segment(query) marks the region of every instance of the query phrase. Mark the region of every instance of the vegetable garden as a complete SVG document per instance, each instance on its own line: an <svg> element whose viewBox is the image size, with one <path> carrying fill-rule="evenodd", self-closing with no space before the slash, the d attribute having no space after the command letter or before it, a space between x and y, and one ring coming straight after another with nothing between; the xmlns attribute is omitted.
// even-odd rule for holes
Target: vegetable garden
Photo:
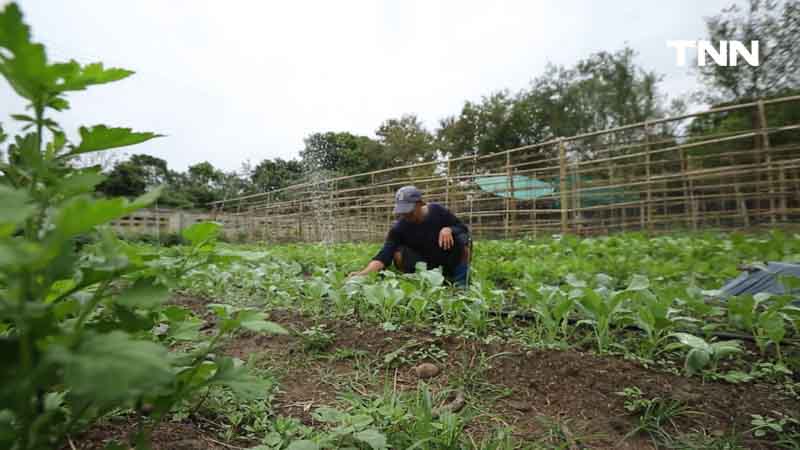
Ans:
<svg viewBox="0 0 800 450"><path fill-rule="evenodd" d="M206 221L182 230L183 244L168 247L121 240L106 225L156 201L158 190L132 201L94 196L94 188L102 179L98 167L77 169L69 161L81 154L144 142L159 135L102 125L80 128L78 142L71 142L50 114L70 107L65 94L128 77L132 72L90 64L48 62L44 47L33 42L16 4L0 11L0 71L17 94L29 101L31 113L13 116L27 128L9 139L0 177L0 447L18 450L60 448L251 449L408 448L430 449L595 448L797 448L800 444L800 352L797 347L800 310L791 295L760 294L721 299L716 289L738 273L741 263L800 260L800 235L790 229L748 234L724 233L623 234L601 237L563 236L477 242L471 287L461 291L446 285L440 271L421 269L409 276L388 272L366 278L344 278L378 248L374 243L232 245L221 241L221 224ZM786 278L783 285L797 289L797 280Z"/></svg>

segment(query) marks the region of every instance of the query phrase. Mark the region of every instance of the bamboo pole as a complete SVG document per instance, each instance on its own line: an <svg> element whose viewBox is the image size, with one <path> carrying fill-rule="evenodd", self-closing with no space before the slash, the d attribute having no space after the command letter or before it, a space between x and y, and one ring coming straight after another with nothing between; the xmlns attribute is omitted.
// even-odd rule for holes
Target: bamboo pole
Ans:
<svg viewBox="0 0 800 450"><path fill-rule="evenodd" d="M680 149L681 167L681 171L683 182L683 188L684 192L683 197L686 202L684 206L684 211L688 212L687 217L691 219L688 224L694 231L696 228L693 188L692 190L692 183L689 179L688 172L688 163L685 149Z"/></svg>
<svg viewBox="0 0 800 450"><path fill-rule="evenodd" d="M377 237L379 233L376 227L376 223L374 219L378 214L374 201L370 198L371 209L370 210L369 224L368 225L370 230L369 234L369 238ZM370 182L371 186L375 186L375 176L373 173L370 177Z"/></svg>
<svg viewBox="0 0 800 450"><path fill-rule="evenodd" d="M447 162L446 176L445 185L445 203L446 207L450 208L450 189L451 167L451 163L449 159Z"/></svg>
<svg viewBox="0 0 800 450"><path fill-rule="evenodd" d="M608 176L609 182L608 180L607 186L614 186L615 182L614 177L615 179L614 163L609 161L608 163ZM614 209L609 209L608 214L609 212L609 225L613 220L614 218L619 216L619 210L618 212L615 207Z"/></svg>
<svg viewBox="0 0 800 450"><path fill-rule="evenodd" d="M784 223L789 219L786 212L787 208L787 203L786 184L786 178L785 171L782 165L779 168L779 184L781 192L784 193L780 197L780 203L781 219Z"/></svg>
<svg viewBox="0 0 800 450"><path fill-rule="evenodd" d="M747 209L747 205L743 195L742 196L741 189L739 184L736 180L734 183L735 194L736 192L737 207L739 214L743 221L744 226L750 228L750 221Z"/></svg>
<svg viewBox="0 0 800 450"><path fill-rule="evenodd" d="M650 143L651 139L651 134L650 125L646 123L644 127L645 139L646 139L645 156L646 160L645 164L647 185L646 204L646 228L651 231L652 229L650 222L652 217L652 196L651 173L651 147ZM640 210L640 214L643 218L645 217L644 210ZM645 225L643 224L642 228L644 229Z"/></svg>
<svg viewBox="0 0 800 450"><path fill-rule="evenodd" d="M573 220L576 234L580 235L583 224L581 197L581 182L580 178L581 176L580 167L578 164L574 164L573 171L574 185L571 208L573 212Z"/></svg>
<svg viewBox="0 0 800 450"><path fill-rule="evenodd" d="M566 234L568 230L568 216L567 205L568 199L566 178L567 174L566 155L566 149L564 141L560 141L559 144L560 178L560 198L561 220L561 233Z"/></svg>
<svg viewBox="0 0 800 450"><path fill-rule="evenodd" d="M505 202L506 207L505 224L505 237L509 238L509 228L511 226L511 210L515 207L515 203L513 200L514 190L511 163L511 154L506 152L506 185L507 183Z"/></svg>
<svg viewBox="0 0 800 450"><path fill-rule="evenodd" d="M759 100L757 103L759 121L759 125L763 155L763 160L769 170L767 175L769 190L769 200L770 210L774 212L770 219L771 224L775 224L776 220L775 213L775 204L773 180L771 155L770 152L770 145L769 134L767 130L767 119L763 100Z"/></svg>

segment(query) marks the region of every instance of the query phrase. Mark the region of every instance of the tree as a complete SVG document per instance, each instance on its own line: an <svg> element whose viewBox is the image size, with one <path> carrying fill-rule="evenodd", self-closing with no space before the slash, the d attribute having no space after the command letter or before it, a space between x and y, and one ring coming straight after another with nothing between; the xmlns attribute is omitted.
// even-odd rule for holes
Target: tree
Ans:
<svg viewBox="0 0 800 450"><path fill-rule="evenodd" d="M186 200L178 198L174 182L178 175L168 169L167 162L163 159L144 154L135 154L125 161L118 161L107 174L107 178L97 186L97 191L107 196L117 196L134 197L158 186L166 185L168 186L158 203L165 206L186 206Z"/></svg>
<svg viewBox="0 0 800 450"><path fill-rule="evenodd" d="M130 162L135 165L142 167L146 174L145 180L148 186L148 188L167 184L171 181L172 175L167 166L167 162L163 159L144 154L135 154L130 157Z"/></svg>
<svg viewBox="0 0 800 450"><path fill-rule="evenodd" d="M448 117L440 121L440 127L437 133L437 143L444 154L453 157L474 154L487 154L536 142L541 136L542 122L541 117L536 116L536 105L525 101L525 91L512 95L508 90L496 92L482 98L480 103L465 102L459 117Z"/></svg>
<svg viewBox="0 0 800 450"><path fill-rule="evenodd" d="M800 88L800 0L790 0L783 2L772 0L750 0L745 10L735 4L725 9L718 15L706 19L708 38L717 49L721 40L734 40L741 41L747 45L751 41L759 41L760 64L756 67L743 62L735 66L723 66L712 64L697 67L698 77L704 87L697 95L699 100L712 104L747 100L769 96L782 95Z"/></svg>
<svg viewBox="0 0 800 450"><path fill-rule="evenodd" d="M613 53L602 51L591 55L587 58L578 62L573 68L555 67L551 66L545 74L532 82L532 88L524 97L524 101L535 104L548 123L546 135L550 138L602 130L661 117L665 114L664 99L656 87L662 78L654 72L646 71L635 64L636 52L628 47Z"/></svg>
<svg viewBox="0 0 800 450"><path fill-rule="evenodd" d="M408 114L396 119L395 118L384 121L376 131L378 142L382 146L381 151L384 156L383 161L386 167L394 165L404 165L435 160L434 136L423 125L416 115Z"/></svg>
<svg viewBox="0 0 800 450"><path fill-rule="evenodd" d="M739 40L746 44L755 40L759 41L759 66L752 66L743 62L735 66L722 66L711 64L697 68L698 79L703 85L703 90L695 94L697 99L714 106L727 106L760 98L781 97L800 93L800 23L800 0L792 0L781 2L770 0L750 0L745 10L736 5L725 8L721 13L706 20L709 41L717 47L722 40ZM690 125L688 131L693 136L705 136L758 129L762 124L758 108L748 108L718 113L695 118ZM800 109L794 101L770 105L765 108L770 126L794 125L800 116ZM710 154L764 147L762 135L756 134L752 141L742 140L716 145L709 145L696 150L694 154ZM798 139L795 131L770 135L771 144L779 146ZM721 162L711 158L707 164L713 165Z"/></svg>
<svg viewBox="0 0 800 450"><path fill-rule="evenodd" d="M206 161L189 167L180 184L180 188L186 195L191 204L196 207L206 207L210 202L224 199L225 174L217 169L210 163Z"/></svg>
<svg viewBox="0 0 800 450"><path fill-rule="evenodd" d="M250 189L254 192L263 193L283 188L300 181L303 175L303 170L302 165L299 161L293 160L284 160L280 158L272 160L266 159L253 168L249 175L250 181Z"/></svg>
<svg viewBox="0 0 800 450"><path fill-rule="evenodd" d="M147 188L147 173L144 168L130 161L123 161L117 163L108 175L106 179L97 186L96 191L110 197L135 197L143 194Z"/></svg>
<svg viewBox="0 0 800 450"><path fill-rule="evenodd" d="M314 174L325 172L338 175L350 175L369 171L384 167L382 163L385 159L380 144L366 136L360 136L347 132L327 132L325 133L314 133L305 139L305 147L300 153L301 159L304 169Z"/></svg>
<svg viewBox="0 0 800 450"><path fill-rule="evenodd" d="M480 103L466 102L459 116L445 118L437 131L437 144L447 156L460 156L473 153L486 154L524 145L529 145L560 137L565 137L663 117L668 110L665 97L658 92L658 84L661 79L655 72L646 71L635 64L636 53L629 47L613 53L598 52L570 67L549 65L544 75L534 79L529 88L514 94L504 90L483 98Z"/></svg>

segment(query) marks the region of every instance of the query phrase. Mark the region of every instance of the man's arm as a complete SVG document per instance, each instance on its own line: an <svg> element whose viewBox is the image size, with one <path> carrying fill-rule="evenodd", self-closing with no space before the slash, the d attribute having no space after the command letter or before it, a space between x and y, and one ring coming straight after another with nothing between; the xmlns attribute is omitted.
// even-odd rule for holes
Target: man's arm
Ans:
<svg viewBox="0 0 800 450"><path fill-rule="evenodd" d="M383 246L376 256L372 259L364 269L349 274L349 276L359 276L382 270L390 265L394 257L394 253L399 246L400 235L393 227L389 232Z"/></svg>
<svg viewBox="0 0 800 450"><path fill-rule="evenodd" d="M443 227L440 231L439 236L439 246L445 250L450 250L457 244L464 246L468 239L468 227L465 225L445 207L437 204Z"/></svg>
<svg viewBox="0 0 800 450"><path fill-rule="evenodd" d="M385 265L380 261L376 260L371 260L365 268L359 271L349 273L349 277L360 276L366 275L373 272L377 272L384 269Z"/></svg>
<svg viewBox="0 0 800 450"><path fill-rule="evenodd" d="M442 209L443 223L445 226L451 228L453 235L466 234L470 233L468 227L445 207L440 205L441 209Z"/></svg>

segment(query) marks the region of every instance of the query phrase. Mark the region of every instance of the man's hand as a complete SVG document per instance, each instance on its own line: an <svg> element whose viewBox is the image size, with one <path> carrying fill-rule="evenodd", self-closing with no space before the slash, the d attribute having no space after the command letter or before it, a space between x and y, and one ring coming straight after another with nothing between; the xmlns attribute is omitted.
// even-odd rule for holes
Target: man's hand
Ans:
<svg viewBox="0 0 800 450"><path fill-rule="evenodd" d="M442 249L446 250L450 250L454 245L454 241L451 227L445 227L440 230L439 236L439 245Z"/></svg>
<svg viewBox="0 0 800 450"><path fill-rule="evenodd" d="M349 273L348 278L351 278L359 276L364 276L370 273L374 272L378 272L384 268L384 264L380 261L372 260L366 267L360 271L353 272Z"/></svg>

